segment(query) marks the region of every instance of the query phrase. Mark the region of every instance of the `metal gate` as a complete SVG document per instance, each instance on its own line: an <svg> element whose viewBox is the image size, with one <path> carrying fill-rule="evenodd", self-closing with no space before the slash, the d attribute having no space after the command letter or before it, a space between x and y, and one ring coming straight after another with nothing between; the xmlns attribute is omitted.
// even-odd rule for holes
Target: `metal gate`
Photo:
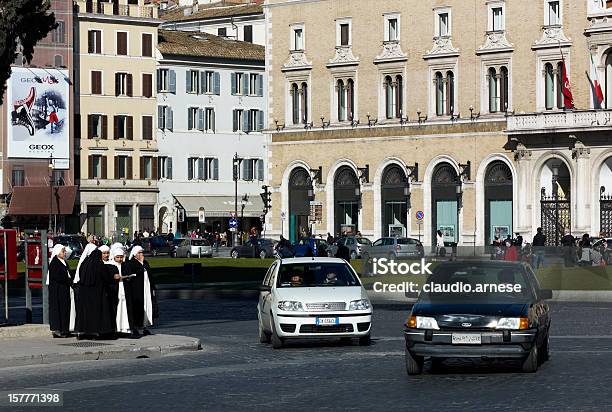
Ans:
<svg viewBox="0 0 612 412"><path fill-rule="evenodd" d="M600 231L602 236L607 237L612 237L612 194L607 194L603 193L605 194L601 194L600 201Z"/></svg>
<svg viewBox="0 0 612 412"><path fill-rule="evenodd" d="M571 214L570 199L559 196L548 196L544 193L541 194L541 225L543 233L546 237L546 246L561 246L561 239L565 234L565 229L571 228Z"/></svg>

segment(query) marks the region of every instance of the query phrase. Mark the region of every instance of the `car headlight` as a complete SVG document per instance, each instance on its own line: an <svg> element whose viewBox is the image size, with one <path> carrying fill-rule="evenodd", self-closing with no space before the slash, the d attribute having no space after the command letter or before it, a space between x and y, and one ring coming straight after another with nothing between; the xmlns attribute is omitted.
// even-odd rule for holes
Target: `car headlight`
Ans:
<svg viewBox="0 0 612 412"><path fill-rule="evenodd" d="M362 299L360 300L355 300L350 302L349 306L349 310L366 310L370 308L370 303L368 299Z"/></svg>
<svg viewBox="0 0 612 412"><path fill-rule="evenodd" d="M438 330L440 329L435 318L431 317L417 316L411 316L405 325L410 328L425 329L433 329Z"/></svg>
<svg viewBox="0 0 612 412"><path fill-rule="evenodd" d="M517 317L515 318L501 318L499 319L495 328L498 329L511 330L515 330L528 329L529 325L528 318L522 317Z"/></svg>
<svg viewBox="0 0 612 412"><path fill-rule="evenodd" d="M279 309L285 311L304 311L304 309L302 303L297 301L279 301L278 306Z"/></svg>

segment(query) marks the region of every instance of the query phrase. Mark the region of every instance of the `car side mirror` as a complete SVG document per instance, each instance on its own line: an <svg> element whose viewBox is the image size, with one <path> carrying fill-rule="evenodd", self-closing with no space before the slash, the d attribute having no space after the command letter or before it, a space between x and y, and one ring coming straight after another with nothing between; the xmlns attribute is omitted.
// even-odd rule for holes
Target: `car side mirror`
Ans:
<svg viewBox="0 0 612 412"><path fill-rule="evenodd" d="M271 286L262 284L262 285L259 286L259 291L262 292L271 292Z"/></svg>
<svg viewBox="0 0 612 412"><path fill-rule="evenodd" d="M544 300L552 299L553 297L553 293L551 289L541 289L540 292L540 298Z"/></svg>

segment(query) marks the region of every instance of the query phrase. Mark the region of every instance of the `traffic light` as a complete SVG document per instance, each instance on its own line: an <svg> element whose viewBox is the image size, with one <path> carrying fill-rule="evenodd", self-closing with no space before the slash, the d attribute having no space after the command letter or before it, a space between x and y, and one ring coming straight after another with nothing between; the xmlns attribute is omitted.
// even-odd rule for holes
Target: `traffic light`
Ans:
<svg viewBox="0 0 612 412"><path fill-rule="evenodd" d="M263 209L264 214L268 214L267 213L271 208L271 193L269 190L269 186L265 185L261 187L263 191L260 195L262 199L264 206L264 211Z"/></svg>

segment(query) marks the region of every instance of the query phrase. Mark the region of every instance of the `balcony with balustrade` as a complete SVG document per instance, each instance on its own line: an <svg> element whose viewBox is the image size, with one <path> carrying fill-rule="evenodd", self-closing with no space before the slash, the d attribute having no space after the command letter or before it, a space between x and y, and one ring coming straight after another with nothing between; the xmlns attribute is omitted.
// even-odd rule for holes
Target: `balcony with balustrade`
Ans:
<svg viewBox="0 0 612 412"><path fill-rule="evenodd" d="M571 111L530 113L510 115L507 119L507 131L508 135L525 134L559 133L572 132L608 131L612 129L612 110L575 110Z"/></svg>
<svg viewBox="0 0 612 412"><path fill-rule="evenodd" d="M154 19L158 19L158 10L155 4L145 4L145 0L116 0L111 2L102 0L76 0L75 4L80 15L109 16L115 16L121 18L133 18Z"/></svg>

